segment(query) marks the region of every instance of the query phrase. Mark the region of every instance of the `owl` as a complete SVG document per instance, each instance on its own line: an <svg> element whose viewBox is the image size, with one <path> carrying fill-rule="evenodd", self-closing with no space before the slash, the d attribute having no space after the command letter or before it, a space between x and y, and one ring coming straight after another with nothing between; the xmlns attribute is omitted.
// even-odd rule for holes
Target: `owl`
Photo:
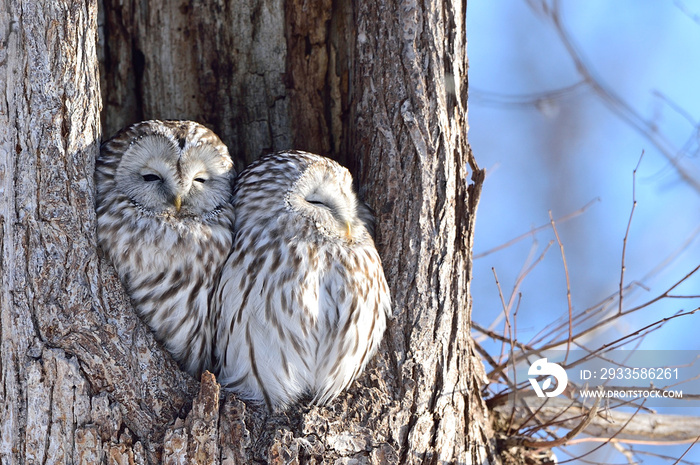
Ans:
<svg viewBox="0 0 700 465"><path fill-rule="evenodd" d="M235 391L242 398L266 403L272 409L284 408L309 394L315 404L327 404L357 378L378 348L391 312L391 299L379 256L369 232L371 211L355 197L350 172L334 161L314 154L293 151L267 155L251 165L237 178L233 201L236 217L233 249L222 271L220 282L214 297L217 330L216 353L218 380L224 388Z"/></svg>
<svg viewBox="0 0 700 465"><path fill-rule="evenodd" d="M212 366L213 328L209 302L221 269L232 247L234 212L231 202L232 188L235 172L227 148L213 132L198 123L187 121L152 121L138 123L124 129L102 146L95 173L97 192L97 232L99 244L113 264L139 315L152 329L156 337L188 373L195 376Z"/></svg>

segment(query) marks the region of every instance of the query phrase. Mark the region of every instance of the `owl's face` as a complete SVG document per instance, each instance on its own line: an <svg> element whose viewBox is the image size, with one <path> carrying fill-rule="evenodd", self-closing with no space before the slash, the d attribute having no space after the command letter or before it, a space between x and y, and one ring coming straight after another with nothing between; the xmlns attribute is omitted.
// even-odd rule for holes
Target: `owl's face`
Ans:
<svg viewBox="0 0 700 465"><path fill-rule="evenodd" d="M172 122L173 127L166 125L157 126L144 125L138 133L130 134L114 173L114 187L130 200L140 211L154 215L181 218L205 215L230 200L233 171L231 161L225 148L217 138L218 145L210 140L213 134L201 126L195 127L177 126L178 122Z"/></svg>
<svg viewBox="0 0 700 465"><path fill-rule="evenodd" d="M249 166L238 178L234 201L237 219L235 224L272 223L286 231L293 231L304 224L308 227L303 230L320 240L340 241L347 244L371 240L371 215L366 205L358 200L353 188L352 178L348 170L332 160L321 156L299 151L288 151L264 156Z"/></svg>
<svg viewBox="0 0 700 465"><path fill-rule="evenodd" d="M115 177L117 185L123 189L123 193L139 206L157 214L167 213L176 216L201 216L227 201L230 196L230 166L225 166L218 152L211 145L199 145L179 147L171 140L159 134L145 136L135 141L123 156Z"/></svg>
<svg viewBox="0 0 700 465"><path fill-rule="evenodd" d="M335 237L340 237L352 240L354 227L357 220L357 201L352 186L352 180L348 171L340 165L324 160L310 164L288 192L286 200L292 209L313 221L320 231Z"/></svg>

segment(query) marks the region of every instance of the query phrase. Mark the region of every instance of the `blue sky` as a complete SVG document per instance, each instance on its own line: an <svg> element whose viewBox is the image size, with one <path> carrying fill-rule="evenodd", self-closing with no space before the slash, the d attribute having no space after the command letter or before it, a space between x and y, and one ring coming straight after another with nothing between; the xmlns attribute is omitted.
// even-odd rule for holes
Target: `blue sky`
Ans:
<svg viewBox="0 0 700 465"><path fill-rule="evenodd" d="M668 159L676 159L690 179L700 183L700 3L684 0L657 2L634 0L559 2L559 17L563 28L596 83L619 101L615 104L584 81L549 17L540 11L541 2L521 0L498 2L476 0L468 2L467 27L469 67L469 140L479 165L488 170L478 214L474 254L480 254L549 221L549 210L556 219L574 212L598 198L583 214L557 225L568 263L573 311L581 311L619 290L622 247L632 204L632 173L644 151L636 177L636 205L626 248L625 285L638 280L642 285L624 299L626 309L654 298L700 264L700 190L684 180ZM487 327L503 312L492 269L496 270L506 300L529 254L540 255L554 236L549 228L510 247L475 259L472 288L474 322ZM566 280L559 248L556 241L522 283L518 317L518 339L525 342L550 322L567 314ZM591 349L681 310L700 307L700 299L690 299L665 299L595 334L587 343ZM649 350L700 350L700 313L673 320L643 340L640 347ZM700 294L700 272L675 290L676 294ZM650 272L680 250L676 257L651 277ZM497 354L501 346L483 341L484 346ZM615 464L624 458L620 454L608 458ZM656 452L672 454L684 447ZM700 461L698 449L690 460ZM669 463L648 459L644 463ZM495 328L502 331L502 321Z"/></svg>

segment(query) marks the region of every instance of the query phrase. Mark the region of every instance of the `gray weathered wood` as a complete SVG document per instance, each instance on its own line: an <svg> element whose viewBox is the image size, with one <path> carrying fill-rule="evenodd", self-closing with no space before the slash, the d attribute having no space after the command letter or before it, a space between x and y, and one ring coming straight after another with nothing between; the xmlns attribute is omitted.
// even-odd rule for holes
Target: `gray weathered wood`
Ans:
<svg viewBox="0 0 700 465"><path fill-rule="evenodd" d="M161 445L153 442L196 393L196 382L177 370L172 360L159 349L151 335L129 309L129 304L111 268L98 260L95 238L93 169L100 138L100 99L96 51L97 3L68 1L11 1L0 6L0 55L0 216L1 234L0 347L0 396L3 400L0 412L0 462L8 463L91 463L93 457L148 457L155 462Z"/></svg>
<svg viewBox="0 0 700 465"><path fill-rule="evenodd" d="M241 0L234 2L213 2L198 0L184 3L165 0L149 2L127 2L104 0L102 81L104 106L103 117L105 135L110 136L125 125L144 119L191 119L212 127L227 145L239 168L263 153L291 147L289 104L285 83L286 69L285 13L282 0Z"/></svg>

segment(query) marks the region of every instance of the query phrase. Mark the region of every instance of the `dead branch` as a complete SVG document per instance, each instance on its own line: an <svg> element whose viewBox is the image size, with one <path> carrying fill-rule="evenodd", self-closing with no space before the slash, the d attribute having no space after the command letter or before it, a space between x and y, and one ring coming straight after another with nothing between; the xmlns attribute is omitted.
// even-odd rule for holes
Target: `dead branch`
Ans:
<svg viewBox="0 0 700 465"><path fill-rule="evenodd" d="M618 306L618 313L621 314L623 310L623 303L624 275L626 268L625 262L627 243L632 222L637 203L636 196L636 174L645 152L643 150L637 164L632 173L632 205L625 234L623 241L620 275Z"/></svg>
<svg viewBox="0 0 700 465"><path fill-rule="evenodd" d="M597 441L603 441L612 437L627 422L625 429L614 437L617 441L630 443L664 445L691 443L696 440L700 429L700 418L681 415L671 415L652 413L641 413L623 412L619 410L606 410L599 413L582 429L583 433L592 437L575 440L569 443ZM526 427L535 427L556 422L557 426L572 430L581 424L581 418L585 418L589 409L579 402L560 397L542 399L537 397L534 392L524 392L519 395L516 405L510 400L494 408L495 424L498 425L499 419L509 419L513 410L515 411L513 427L519 429ZM540 409L536 419L532 417L531 412Z"/></svg>
<svg viewBox="0 0 700 465"><path fill-rule="evenodd" d="M568 338L566 346L566 355L564 361L568 360L569 351L573 340L573 309L571 297L571 291L570 278L563 244L556 228L556 224L552 216L551 211L549 211L550 223L560 249L560 253L562 258L566 281L567 298L568 318Z"/></svg>

